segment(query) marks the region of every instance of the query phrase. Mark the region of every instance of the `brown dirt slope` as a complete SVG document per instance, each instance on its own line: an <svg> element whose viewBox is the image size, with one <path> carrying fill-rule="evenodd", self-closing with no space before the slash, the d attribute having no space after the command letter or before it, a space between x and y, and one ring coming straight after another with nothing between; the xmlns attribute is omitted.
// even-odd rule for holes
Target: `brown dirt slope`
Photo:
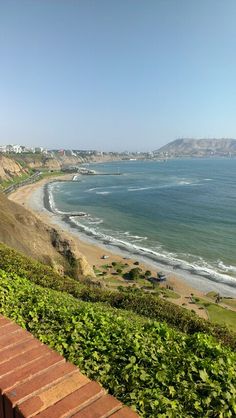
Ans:
<svg viewBox="0 0 236 418"><path fill-rule="evenodd" d="M62 273L72 274L75 278L81 275L88 276L93 276L93 272L83 255L78 251L73 241L68 239L54 229L46 225L32 213L16 203L12 202L0 192L0 241L22 252L26 255L52 266L58 271Z"/></svg>
<svg viewBox="0 0 236 418"><path fill-rule="evenodd" d="M25 169L17 162L13 159L7 157L0 154L0 181L13 179L11 178L18 176L19 176L27 172L27 169Z"/></svg>

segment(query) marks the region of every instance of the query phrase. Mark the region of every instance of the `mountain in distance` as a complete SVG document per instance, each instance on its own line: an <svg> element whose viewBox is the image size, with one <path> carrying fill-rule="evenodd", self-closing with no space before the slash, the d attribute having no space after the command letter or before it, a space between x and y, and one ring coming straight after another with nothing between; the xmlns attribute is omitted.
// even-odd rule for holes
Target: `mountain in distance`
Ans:
<svg viewBox="0 0 236 418"><path fill-rule="evenodd" d="M227 157L236 156L236 139L222 138L218 139L214 138L208 139L203 138L201 139L185 138L181 138L173 141L153 152L159 156L172 157L209 157L218 156Z"/></svg>

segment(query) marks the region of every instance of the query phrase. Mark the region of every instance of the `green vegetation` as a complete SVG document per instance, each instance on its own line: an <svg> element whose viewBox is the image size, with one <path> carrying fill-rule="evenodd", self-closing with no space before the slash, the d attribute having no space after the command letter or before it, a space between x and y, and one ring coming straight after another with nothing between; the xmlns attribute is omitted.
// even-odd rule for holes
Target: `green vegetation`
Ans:
<svg viewBox="0 0 236 418"><path fill-rule="evenodd" d="M236 372L235 368L236 354L214 341L212 337L202 334L186 335L157 322L141 318L129 312L114 309L105 305L82 302L65 293L44 289L17 275L0 271L0 312L14 320L31 332L43 342L48 344L75 364L91 378L99 381L115 396L128 405L132 406L144 418L169 417L233 417L236 413Z"/></svg>
<svg viewBox="0 0 236 418"><path fill-rule="evenodd" d="M39 181L40 180L44 178L52 177L57 176L64 175L67 173L60 171L51 171L45 170L47 171L41 171L41 173L39 177Z"/></svg>
<svg viewBox="0 0 236 418"><path fill-rule="evenodd" d="M123 284L120 279L114 276L105 276L104 278L103 276L103 281L107 286L109 288L113 288L115 289L120 286L123 285Z"/></svg>
<svg viewBox="0 0 236 418"><path fill-rule="evenodd" d="M212 322L218 323L222 325L227 325L232 331L236 331L236 312L228 309L223 308L223 307L218 304L209 302L205 299L201 298L194 298L197 304L205 308L208 314L209 318Z"/></svg>
<svg viewBox="0 0 236 418"><path fill-rule="evenodd" d="M67 276L63 277L55 272L49 267L43 265L22 255L16 251L0 243L0 268L4 270L8 273L16 273L21 277L25 278L41 286L69 293L75 297L85 301L98 302L103 302L116 308L126 309L149 318L163 322L164 321L173 327L188 334L193 334L199 332L203 332L207 334L212 335L225 344L230 346L235 349L236 347L236 334L232 332L226 327L215 324L198 317L189 311L170 302L154 295L144 293L140 290L132 291L131 289L120 291L110 291L79 282Z"/></svg>
<svg viewBox="0 0 236 418"><path fill-rule="evenodd" d="M138 267L134 268L133 268L128 272L127 272L123 275L124 279L128 280L137 281L139 279L142 272L142 270Z"/></svg>
<svg viewBox="0 0 236 418"><path fill-rule="evenodd" d="M16 176L14 177L10 180L0 182L0 190L4 190L11 186L18 186L18 188L21 184L24 185L25 181L31 179L31 177L35 172L34 170L30 169L27 168L28 172L29 173L21 174L20 176ZM46 170L41 172L41 174L36 177L32 178L32 182L36 182L45 178L55 177L56 176L65 175L65 173L61 171L50 171Z"/></svg>
<svg viewBox="0 0 236 418"><path fill-rule="evenodd" d="M220 297L220 302L233 308L236 308L236 299L235 299L228 297ZM215 292L210 292L205 295L215 301L217 297L217 293Z"/></svg>
<svg viewBox="0 0 236 418"><path fill-rule="evenodd" d="M236 332L236 312L232 311L233 310L228 310L218 305L214 304L209 304L206 308L209 315L209 319L214 322L222 324L223 325L227 325L231 329Z"/></svg>
<svg viewBox="0 0 236 418"><path fill-rule="evenodd" d="M0 182L0 189L3 190L10 186L14 185L18 185L22 182L29 179L33 173L33 171L31 170L28 171L30 172L22 174L18 176L13 177L11 180L7 180Z"/></svg>
<svg viewBox="0 0 236 418"><path fill-rule="evenodd" d="M179 299L180 297L181 296L177 293L169 289L164 288L160 288L160 293L162 293L164 297L176 299Z"/></svg>
<svg viewBox="0 0 236 418"><path fill-rule="evenodd" d="M236 300L234 299L226 298L222 298L222 302L227 305L231 307L236 309Z"/></svg>

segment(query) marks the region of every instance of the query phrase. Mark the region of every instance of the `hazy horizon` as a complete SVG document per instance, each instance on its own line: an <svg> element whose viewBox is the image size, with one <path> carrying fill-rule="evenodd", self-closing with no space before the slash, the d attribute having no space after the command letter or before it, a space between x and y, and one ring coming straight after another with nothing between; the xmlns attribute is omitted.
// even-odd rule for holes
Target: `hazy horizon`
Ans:
<svg viewBox="0 0 236 418"><path fill-rule="evenodd" d="M47 148L92 149L108 151L152 151L178 138L188 137L201 138L236 138L235 112L236 82L235 74L236 66L235 50L236 32L235 22L236 4L233 0L222 2L211 0L192 2L185 0L150 0L146 2L130 0L70 1L9 0L0 4L0 49L2 61L0 69L0 143L17 143L33 146L39 145Z"/></svg>

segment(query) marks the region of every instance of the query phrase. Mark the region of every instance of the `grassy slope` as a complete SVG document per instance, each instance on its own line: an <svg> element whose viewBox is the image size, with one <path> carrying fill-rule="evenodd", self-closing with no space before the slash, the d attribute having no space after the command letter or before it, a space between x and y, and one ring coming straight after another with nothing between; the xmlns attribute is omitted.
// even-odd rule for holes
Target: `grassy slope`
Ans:
<svg viewBox="0 0 236 418"><path fill-rule="evenodd" d="M236 332L236 312L225 308L216 303L212 303L205 299L201 298L197 298L197 302L196 303L200 306L204 307L208 313L209 317L209 318L212 322L217 323L221 325L227 325L232 331Z"/></svg>

